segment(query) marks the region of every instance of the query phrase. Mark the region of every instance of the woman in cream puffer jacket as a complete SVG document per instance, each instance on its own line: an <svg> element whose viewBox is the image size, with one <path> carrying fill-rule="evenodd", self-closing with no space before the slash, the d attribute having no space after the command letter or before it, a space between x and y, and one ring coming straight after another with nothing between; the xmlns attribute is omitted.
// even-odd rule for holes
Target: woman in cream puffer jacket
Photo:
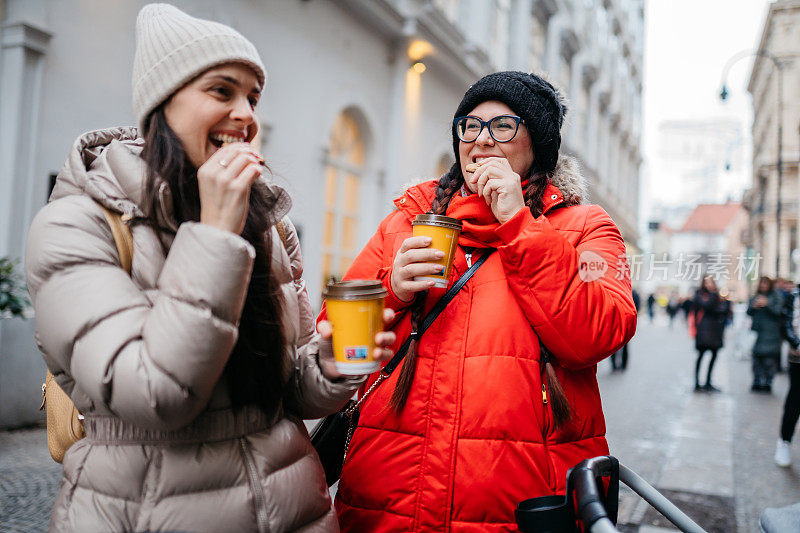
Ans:
<svg viewBox="0 0 800 533"><path fill-rule="evenodd" d="M64 477L52 517L52 529L62 531L284 531L315 524L322 531L338 530L322 470L300 418L318 418L338 409L351 396L361 380L334 383L323 376L314 358L319 340L313 333L313 317L302 278L302 264L296 232L289 230L285 250L275 228L272 232L272 271L281 283L287 349L284 380L289 384L280 420L268 420L257 407L231 408L226 381L219 376L234 345L254 251L242 237L203 224L187 222L175 227L168 203L161 203L170 246L166 255L153 228L136 222L145 217L140 205L144 161L139 157L143 142L133 127L90 132L78 139L58 179L49 204L36 216L27 241L26 274L36 313L36 337L50 371L84 416L87 436L71 447L63 459ZM134 251L131 277L122 270L110 229L98 204L131 218ZM282 207L275 215L284 215L289 203L288 195L274 184L270 189Z"/></svg>
<svg viewBox="0 0 800 533"><path fill-rule="evenodd" d="M67 451L63 461L63 479L51 520L51 531L338 531L323 471L301 419L319 418L338 410L364 381L363 377L341 377L330 359L330 324L320 325L318 335L303 281L298 237L287 217L291 202L285 190L258 177L264 172L252 142L258 129L255 107L267 76L254 46L232 28L190 16L165 3L144 6L137 21L137 50L134 65L134 111L140 127L94 131L78 138L58 178L49 203L35 217L27 241L26 275L36 314L36 338L51 373L85 417L86 436ZM133 234L132 273L122 270L115 242L101 207L121 214ZM394 343L394 334L382 333L377 340L383 347ZM282 219L286 235L280 236L276 224ZM378 347L379 359L390 355Z"/></svg>

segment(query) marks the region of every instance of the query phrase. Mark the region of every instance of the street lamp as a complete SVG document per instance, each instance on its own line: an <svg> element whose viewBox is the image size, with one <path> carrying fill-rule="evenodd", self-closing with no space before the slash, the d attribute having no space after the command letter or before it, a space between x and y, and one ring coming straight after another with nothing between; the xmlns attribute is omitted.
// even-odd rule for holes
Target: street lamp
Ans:
<svg viewBox="0 0 800 533"><path fill-rule="evenodd" d="M729 69L733 64L746 57L757 56L764 57L770 60L777 70L777 122L778 126L777 141L777 182L776 215L776 277L780 275L780 245L781 211L782 167L782 151L783 107L782 89L783 83L783 70L785 66L780 59L769 52L760 49L758 50L747 50L740 52L729 59L723 70L722 81L723 79L722 87L719 96L722 101L726 100L729 94L725 83Z"/></svg>

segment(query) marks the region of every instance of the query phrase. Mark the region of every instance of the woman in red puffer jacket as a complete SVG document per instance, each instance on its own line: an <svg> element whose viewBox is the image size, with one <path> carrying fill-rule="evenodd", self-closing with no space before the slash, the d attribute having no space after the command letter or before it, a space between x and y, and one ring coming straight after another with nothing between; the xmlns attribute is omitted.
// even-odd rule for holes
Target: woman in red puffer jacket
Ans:
<svg viewBox="0 0 800 533"><path fill-rule="evenodd" d="M561 126L566 109L557 90L542 78L519 72L500 72L482 78L467 91L455 114L453 133L456 163L444 177L408 189L350 268L345 278L381 279L389 293L386 304L401 313L395 328L400 345L445 291L415 278L438 272L434 261L440 257L423 237L412 237L412 220L420 213L444 214L461 220L463 225L450 283L459 278L473 261L491 249L497 249L405 356L403 365L364 402L344 467L335 504L344 531L516 531L514 508L521 499L565 492L566 471L583 459L608 453L602 409L596 378L596 364L628 341L634 335L636 318L622 237L612 219L597 205L583 205L585 183L572 160L558 155Z"/></svg>

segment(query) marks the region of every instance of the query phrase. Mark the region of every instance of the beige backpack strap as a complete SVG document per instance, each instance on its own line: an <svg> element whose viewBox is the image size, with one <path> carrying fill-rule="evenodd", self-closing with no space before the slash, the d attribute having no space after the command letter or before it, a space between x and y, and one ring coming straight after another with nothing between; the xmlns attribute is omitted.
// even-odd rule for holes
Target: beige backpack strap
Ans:
<svg viewBox="0 0 800 533"><path fill-rule="evenodd" d="M132 267L133 245L133 240L130 228L123 220L121 215L108 209L98 202L110 227L118 252L122 268L130 275Z"/></svg>
<svg viewBox="0 0 800 533"><path fill-rule="evenodd" d="M285 224L284 224L283 220L279 220L275 225L276 229L278 233L284 247L288 252L287 241L288 235L288 231Z"/></svg>

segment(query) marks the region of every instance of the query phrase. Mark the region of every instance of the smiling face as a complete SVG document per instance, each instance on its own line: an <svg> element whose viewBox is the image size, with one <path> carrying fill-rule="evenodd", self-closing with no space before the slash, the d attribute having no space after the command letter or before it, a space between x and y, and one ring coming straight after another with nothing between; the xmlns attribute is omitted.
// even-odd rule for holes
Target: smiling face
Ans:
<svg viewBox="0 0 800 533"><path fill-rule="evenodd" d="M521 124L515 136L511 141L499 143L494 140L489 133L488 128L485 127L476 140L468 143L459 140L459 155L462 175L467 177L466 164L478 162L488 157L501 157L507 159L513 171L520 175L522 179L526 178L533 162L534 156L530 136L525 125ZM498 101L486 101L478 105L468 114L479 118L484 121L488 121L500 115L517 115L514 111L505 104ZM467 182L467 186L472 192L476 192L477 185L472 185Z"/></svg>
<svg viewBox="0 0 800 533"><path fill-rule="evenodd" d="M172 95L164 108L165 117L168 124L178 137L192 165L197 169L225 142L251 141L256 134L258 128L254 110L259 98L261 89L254 71L248 67L240 64L226 64L206 71Z"/></svg>

